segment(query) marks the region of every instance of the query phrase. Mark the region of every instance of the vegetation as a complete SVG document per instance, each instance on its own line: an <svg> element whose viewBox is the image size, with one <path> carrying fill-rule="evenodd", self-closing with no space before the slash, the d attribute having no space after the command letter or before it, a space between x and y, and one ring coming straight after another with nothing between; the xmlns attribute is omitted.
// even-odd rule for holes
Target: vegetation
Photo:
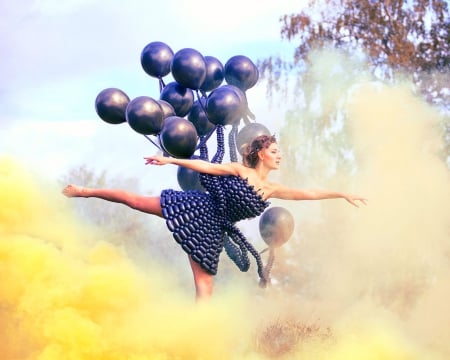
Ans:
<svg viewBox="0 0 450 360"><path fill-rule="evenodd" d="M305 118L304 110L318 97L318 91L323 93L323 89L310 87L313 81L318 81L311 72L315 50L321 49L337 49L356 61L361 58L372 76L385 82L394 83L407 77L415 84L415 91L430 103L440 108L447 116L444 120L443 130L446 146L443 150L443 158L450 161L450 122L447 117L450 110L450 17L448 0L387 0L383 1L367 0L356 1L340 0L329 0L321 1L311 0L306 8L299 13L282 15L281 19L281 38L295 44L295 51L292 58L287 60L277 55L257 61L261 79L266 79L268 96L272 100L276 92L280 94L284 102L292 93L296 102L294 110L287 115L287 122L291 118L297 118L300 110ZM301 124L303 134L317 143L317 136L330 129L330 125L340 115L338 105L336 109L328 109L319 119L308 119L309 124ZM349 146L344 131L326 139L322 136L320 147L328 148L329 153L338 154L334 157L340 166L348 161ZM366 70L359 66L346 68L348 78ZM302 144L304 150L311 151L311 144ZM294 89L289 89L290 80L295 79ZM337 105L340 98L335 98Z"/></svg>
<svg viewBox="0 0 450 360"><path fill-rule="evenodd" d="M362 51L366 56L374 75L385 80L394 80L397 73L409 73L421 93L431 102L450 108L450 17L448 0L419 0L405 1L401 0L385 1L363 0L359 1L337 0L316 1L312 0L306 9L298 14L285 15L280 18L282 39L298 43L292 62L287 62L277 57L270 57L258 63L262 74L268 76L271 85L279 84L280 75L295 68L302 68L308 61L308 55L312 49L331 45L349 52Z"/></svg>

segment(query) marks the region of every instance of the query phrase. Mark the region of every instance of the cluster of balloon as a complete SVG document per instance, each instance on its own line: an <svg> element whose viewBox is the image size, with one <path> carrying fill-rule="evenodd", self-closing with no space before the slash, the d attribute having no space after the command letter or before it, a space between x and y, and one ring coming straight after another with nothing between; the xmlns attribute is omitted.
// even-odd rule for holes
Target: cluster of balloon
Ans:
<svg viewBox="0 0 450 360"><path fill-rule="evenodd" d="M95 99L95 109L100 118L110 124L120 124L126 122L136 132L143 135L167 155L179 158L190 158L195 157L194 153L203 146L218 127L232 125L229 141L230 151L230 159L236 162L236 149L242 156L246 147L257 136L264 134L270 135L270 131L263 125L254 121L255 117L248 107L246 91L256 85L259 75L256 65L247 57L243 55L232 56L224 65L215 56L204 56L197 50L190 48L183 48L175 53L166 43L155 41L146 45L142 50L140 60L144 72L159 81L159 100L148 96L140 96L130 100L126 93L116 88L108 88L101 91ZM278 208L266 212L261 219L262 223L261 234L266 242L270 241L272 247L288 239L286 233L290 229L285 212ZM178 171L177 178L182 190L203 189L199 182L197 173L184 169ZM174 80L165 84L164 79L170 73ZM274 221L274 225L270 227L273 235L267 235L270 221ZM245 121L243 128L238 132L241 120ZM156 139L149 138L153 135Z"/></svg>
<svg viewBox="0 0 450 360"><path fill-rule="evenodd" d="M109 124L118 124L126 122L135 131L143 135L162 151L171 156L186 158L192 157L202 141L206 142L218 126L230 125L237 127L242 119L249 128L245 130L246 137L250 136L252 129L263 126L249 121L249 117L254 120L254 116L249 109L245 92L256 84L259 76L258 69L248 57L241 55L233 56L224 64L214 56L203 56L197 49L185 48L175 52L166 43L155 41L146 45L142 50L140 59L143 70L149 75L159 80L160 89L159 100L148 96L140 96L130 100L126 93L116 88L108 88L101 91L96 98L95 107L100 118ZM166 84L163 79L170 73L174 80ZM156 139L149 138L154 135Z"/></svg>

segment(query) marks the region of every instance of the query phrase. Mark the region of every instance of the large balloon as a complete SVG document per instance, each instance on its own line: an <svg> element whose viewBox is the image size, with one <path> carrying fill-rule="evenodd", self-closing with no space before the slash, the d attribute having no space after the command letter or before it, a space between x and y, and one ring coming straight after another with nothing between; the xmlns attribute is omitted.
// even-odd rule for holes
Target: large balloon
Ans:
<svg viewBox="0 0 450 360"><path fill-rule="evenodd" d="M282 207L272 207L265 211L260 217L259 226L260 233L264 241L271 247L279 247L289 240L294 230L294 219L291 213L286 209Z"/></svg>
<svg viewBox="0 0 450 360"><path fill-rule="evenodd" d="M174 109L177 116L182 117L187 115L191 109L194 102L194 94L192 90L175 81L166 85L162 90L160 94L160 99L166 101L171 104Z"/></svg>
<svg viewBox="0 0 450 360"><path fill-rule="evenodd" d="M95 109L99 117L106 122L112 124L118 124L122 123L126 121L126 116L125 114L126 108L130 100L127 94L121 90L116 88L106 88L99 93L96 98L95 103Z"/></svg>
<svg viewBox="0 0 450 360"><path fill-rule="evenodd" d="M261 135L271 135L270 131L264 125L254 122L256 123L250 123L244 126L238 133L236 137L236 145L238 152L242 155L246 149L248 145L250 145L253 140L257 137Z"/></svg>
<svg viewBox="0 0 450 360"><path fill-rule="evenodd" d="M259 73L257 68L255 64L247 57L243 55L236 55L229 59L226 63L224 69L225 75L225 79L228 84L234 85L245 91L250 88L254 86L257 82L259 77Z"/></svg>
<svg viewBox="0 0 450 360"><path fill-rule="evenodd" d="M163 122L163 110L157 101L151 97L141 96L132 100L128 105L126 111L126 119L131 128L140 134L149 135L156 135L161 131Z"/></svg>
<svg viewBox="0 0 450 360"><path fill-rule="evenodd" d="M185 87L195 90L199 89L206 77L207 68L205 60L201 53L194 49L188 48L183 48L174 54L171 65L171 70L173 77L177 82Z"/></svg>
<svg viewBox="0 0 450 360"><path fill-rule="evenodd" d="M211 132L215 127L215 125L209 121L209 120L204 109L206 106L206 98L200 98L199 100L195 101L188 115L188 120L192 122L196 129L199 136L204 136Z"/></svg>
<svg viewBox="0 0 450 360"><path fill-rule="evenodd" d="M176 158L190 158L194 153L196 149L198 137L195 127L189 120L178 116L172 116L165 119L161 132L159 135L160 143L163 149L170 155Z"/></svg>
<svg viewBox="0 0 450 360"><path fill-rule="evenodd" d="M162 42L156 41L152 42L145 46L141 53L141 64L145 72L149 75L153 77L161 78L169 74L171 64L174 54L171 48L166 44Z"/></svg>
<svg viewBox="0 0 450 360"><path fill-rule="evenodd" d="M179 166L177 170L177 181L180 186L184 191L193 190L205 191L204 187L201 184L199 174L197 171L180 166ZM194 155L192 158L200 158Z"/></svg>
<svg viewBox="0 0 450 360"><path fill-rule="evenodd" d="M206 111L209 121L216 125L228 125L239 121L242 115L242 99L230 86L221 86L212 91L208 96L206 106Z"/></svg>
<svg viewBox="0 0 450 360"><path fill-rule="evenodd" d="M221 85L224 79L224 68L222 63L216 58L212 56L206 56L204 57L206 64L206 76L204 81L200 87L200 91L201 90L205 92L211 91L215 89Z"/></svg>
<svg viewBox="0 0 450 360"><path fill-rule="evenodd" d="M238 95L240 103L240 107L238 117L241 118L247 117L247 116L250 112L249 113L247 98L244 91L243 91L239 88L236 86L228 84L227 84L222 86L222 87L230 89L233 91Z"/></svg>
<svg viewBox="0 0 450 360"><path fill-rule="evenodd" d="M170 116L175 116L176 114L174 109L172 105L166 101L162 100L157 100L163 111L163 119L164 119Z"/></svg>

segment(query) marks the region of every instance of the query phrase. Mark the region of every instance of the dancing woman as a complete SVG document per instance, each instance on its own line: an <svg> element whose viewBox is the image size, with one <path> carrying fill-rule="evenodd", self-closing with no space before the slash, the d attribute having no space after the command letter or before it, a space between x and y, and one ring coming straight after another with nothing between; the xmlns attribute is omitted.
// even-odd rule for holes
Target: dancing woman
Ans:
<svg viewBox="0 0 450 360"><path fill-rule="evenodd" d="M145 165L161 165L172 164L188 168L201 174L220 179L220 188L214 192L163 190L159 196L143 196L119 189L101 189L89 188L68 184L62 192L68 197L97 198L126 205L133 209L164 218L168 228L173 234L174 238L188 255L194 278L197 300L209 297L213 290L213 277L216 273L220 254L223 249L225 235L231 237L240 247L243 262L239 268L243 271L248 270L247 248L258 261L258 271L263 285L267 282L258 256L246 242L244 237L234 225L238 221L255 217L261 214L269 204L268 199L273 198L288 200L317 200L342 198L356 207L361 203L366 204L366 199L360 196L339 192L324 190L307 190L288 187L281 184L268 181L267 177L271 171L279 168L282 157L275 136L261 135L254 139L243 155L243 163L233 162L223 164L197 159L182 159L160 156L145 156Z"/></svg>

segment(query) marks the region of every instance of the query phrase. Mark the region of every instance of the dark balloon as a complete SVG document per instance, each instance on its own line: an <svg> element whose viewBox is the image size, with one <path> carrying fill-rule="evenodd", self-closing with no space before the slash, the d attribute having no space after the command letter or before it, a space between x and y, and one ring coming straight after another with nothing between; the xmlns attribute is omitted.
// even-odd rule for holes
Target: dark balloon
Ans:
<svg viewBox="0 0 450 360"><path fill-rule="evenodd" d="M294 219L291 213L286 209L282 207L272 207L265 211L260 217L259 226L260 233L264 241L271 247L278 247L287 242L293 233L294 227Z"/></svg>
<svg viewBox="0 0 450 360"><path fill-rule="evenodd" d="M174 109L177 116L182 117L187 115L191 109L194 102L194 94L192 90L175 81L166 85L162 90L160 94L160 100L164 100L171 104Z"/></svg>
<svg viewBox="0 0 450 360"><path fill-rule="evenodd" d="M171 64L174 54L171 48L165 43L156 41L157 42L152 42L145 46L141 53L141 64L145 72L152 77L161 78L165 76L170 73L170 68Z"/></svg>
<svg viewBox="0 0 450 360"><path fill-rule="evenodd" d="M162 100L157 100L163 111L163 119L164 119L170 116L175 116L176 114L174 109L172 105L166 101Z"/></svg>
<svg viewBox="0 0 450 360"><path fill-rule="evenodd" d="M271 135L270 131L263 125L255 122L256 123L250 123L244 126L238 133L236 137L236 145L238 152L242 155L247 147L257 136L264 135Z"/></svg>
<svg viewBox="0 0 450 360"><path fill-rule="evenodd" d="M171 156L177 158L189 158L194 154L197 145L198 137L195 127L189 120L178 116L172 116L165 119L161 132L159 135L160 142L163 149Z"/></svg>
<svg viewBox="0 0 450 360"><path fill-rule="evenodd" d="M112 124L118 124L122 123L126 121L126 116L125 114L126 108L130 100L126 93L119 89L115 88L108 88L101 91L97 96L95 102L95 109L99 117L106 122Z"/></svg>
<svg viewBox="0 0 450 360"><path fill-rule="evenodd" d="M188 120L192 122L196 129L199 136L208 135L215 127L215 125L209 121L204 109L206 106L206 98L200 98L200 100L195 101L188 115Z"/></svg>
<svg viewBox="0 0 450 360"><path fill-rule="evenodd" d="M222 86L222 87L230 89L236 93L238 95L240 103L239 115L239 119L246 117L249 113L247 98L244 91L243 91L239 88L236 86L227 84Z"/></svg>
<svg viewBox="0 0 450 360"><path fill-rule="evenodd" d="M199 174L198 172L184 167L179 166L177 170L177 180L179 185L184 191L193 190L205 191L204 187L201 184ZM199 158L198 156L194 156L191 158Z"/></svg>
<svg viewBox="0 0 450 360"><path fill-rule="evenodd" d="M259 73L257 68L255 64L247 57L242 55L237 55L229 59L225 65L224 69L225 75L225 79L228 84L238 86L243 92L250 88L254 86L257 82L259 77Z"/></svg>
<svg viewBox="0 0 450 360"><path fill-rule="evenodd" d="M163 110L157 101L150 97L145 96L141 96L132 100L128 105L126 111L126 119L131 128L140 134L149 135L156 135L161 131L163 123Z"/></svg>
<svg viewBox="0 0 450 360"><path fill-rule="evenodd" d="M228 125L239 121L242 115L242 104L240 96L229 86L221 86L211 92L207 98L206 109L207 116L210 122L216 125Z"/></svg>
<svg viewBox="0 0 450 360"><path fill-rule="evenodd" d="M177 51L173 57L171 65L171 72L175 81L187 88L195 90L199 89L206 77L206 63L204 58L201 53L194 49L188 48Z"/></svg>
<svg viewBox="0 0 450 360"><path fill-rule="evenodd" d="M206 56L204 57L206 64L206 76L204 81L200 87L200 90L207 92L215 89L221 85L224 79L224 68L222 63L216 58L212 56Z"/></svg>

